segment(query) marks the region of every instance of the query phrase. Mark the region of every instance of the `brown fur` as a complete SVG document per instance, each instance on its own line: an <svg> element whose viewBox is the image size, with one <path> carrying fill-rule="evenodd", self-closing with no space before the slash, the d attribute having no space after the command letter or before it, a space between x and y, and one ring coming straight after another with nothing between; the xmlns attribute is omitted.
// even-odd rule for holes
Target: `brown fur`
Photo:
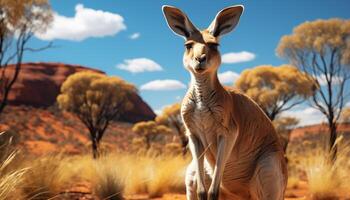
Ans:
<svg viewBox="0 0 350 200"><path fill-rule="evenodd" d="M235 90L223 88L217 77L217 71L221 62L220 54L216 47L220 36L232 30L237 23L243 8L237 6L226 8L219 13L209 28L199 32L181 11L173 7L164 7L164 12L170 27L176 33L186 37L186 48L183 59L184 65L191 75L191 83L187 93L182 103L181 113L189 140L190 149L193 157L193 162L189 165L186 176L187 198L188 199L214 200L218 199L220 194L220 199L239 199L246 200L250 199L263 200L282 200L287 179L286 164L283 155L284 153L272 123L256 103L248 97ZM211 179L211 183L205 182L204 166Z"/></svg>

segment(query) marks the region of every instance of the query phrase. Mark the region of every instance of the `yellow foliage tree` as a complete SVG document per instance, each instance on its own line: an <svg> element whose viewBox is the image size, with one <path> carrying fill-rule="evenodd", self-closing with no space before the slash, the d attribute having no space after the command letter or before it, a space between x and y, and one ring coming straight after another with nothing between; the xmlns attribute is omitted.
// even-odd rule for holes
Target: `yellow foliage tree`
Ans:
<svg viewBox="0 0 350 200"><path fill-rule="evenodd" d="M187 149L186 149L188 142L188 140L184 132L183 123L182 118L180 112L181 107L180 103L175 103L175 104L165 107L160 115L157 116L155 120L157 123L165 125L171 127L176 132L178 137L179 137L181 143L183 155L185 155Z"/></svg>
<svg viewBox="0 0 350 200"><path fill-rule="evenodd" d="M321 111L327 119L330 134L329 145L333 160L336 158L336 153L337 149L335 143L337 136L337 123L345 103L346 97L349 93L348 84L345 83L350 79L349 67L350 63L350 20L333 19L327 20L318 20L310 22L306 22L294 28L293 33L282 37L276 51L279 56L287 59L303 71L310 74L319 86L319 90L315 93L311 99L312 106Z"/></svg>
<svg viewBox="0 0 350 200"><path fill-rule="evenodd" d="M350 107L348 107L344 109L343 110L341 114L340 121L343 123L350 123Z"/></svg>
<svg viewBox="0 0 350 200"><path fill-rule="evenodd" d="M133 127L132 130L140 136L143 137L146 143L147 147L147 149L149 149L151 145L151 142L162 141L164 140L165 136L171 134L172 130L167 127L166 126L157 124L155 121L142 121L144 122L140 122L136 123Z"/></svg>
<svg viewBox="0 0 350 200"><path fill-rule="evenodd" d="M0 0L0 113L2 112L7 103L9 93L19 74L24 53L27 51L39 51L50 47L51 43L45 47L39 48L30 48L28 43L34 35L35 33L39 33L45 31L52 20L52 12L47 0ZM6 69L10 63L15 63L15 69L13 74L6 71Z"/></svg>
<svg viewBox="0 0 350 200"><path fill-rule="evenodd" d="M289 65L283 65L276 67L269 65L263 65L250 69L244 70L234 85L254 100L262 109L271 120L273 120L282 112L290 109L294 106L303 102L307 98L312 95L315 89L315 84L313 84L312 78L298 70L296 67Z"/></svg>
<svg viewBox="0 0 350 200"><path fill-rule="evenodd" d="M117 77L109 77L105 75L92 72L79 72L68 77L61 87L61 94L57 97L57 101L61 109L74 113L84 124L88 128L92 144L92 150L94 159L98 157L98 147L101 139L111 120L116 119L121 114L132 107L129 97L132 93L137 92L134 86Z"/></svg>
<svg viewBox="0 0 350 200"><path fill-rule="evenodd" d="M299 120L297 118L291 117L278 117L273 121L274 127L275 125L276 130L279 134L284 150L284 152L286 152L290 138L290 134L293 129L299 124Z"/></svg>

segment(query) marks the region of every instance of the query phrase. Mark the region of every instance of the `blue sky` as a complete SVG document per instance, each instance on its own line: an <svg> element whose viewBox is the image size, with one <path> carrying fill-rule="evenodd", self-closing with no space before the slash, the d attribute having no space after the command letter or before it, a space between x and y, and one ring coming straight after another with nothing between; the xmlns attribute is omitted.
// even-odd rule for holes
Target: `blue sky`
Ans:
<svg viewBox="0 0 350 200"><path fill-rule="evenodd" d="M42 62L59 62L82 65L100 69L110 75L115 75L135 84L144 100L155 110L159 110L163 107L180 100L186 91L190 77L187 71L182 67L183 39L173 34L166 25L160 7L165 4L176 6L183 10L197 27L206 29L218 11L227 6L238 4L244 4L245 10L239 24L234 31L222 38L220 48L221 53L233 57L244 57L236 62L228 61L222 65L219 72L226 74L226 78L236 77L242 70L264 64L280 65L286 62L275 55L275 49L281 37L292 32L292 28L306 21L336 17L350 19L350 1L341 0L303 1L219 1L199 0L187 1L183 0L173 1L137 1L101 0L97 1L87 0L50 0L51 5L55 13L54 25L48 33L39 35L31 41L31 46L42 46L49 40L53 41L55 47L39 53L29 53L25 55L25 61ZM152 84L144 85L155 80L168 80L168 82L158 82L158 88ZM145 65L144 68L138 69L132 66L133 62L137 65ZM133 69L133 73L119 68ZM80 27L82 20L86 27ZM226 84L233 84L225 80ZM130 39L133 34L134 39ZM171 88L174 90L164 90Z"/></svg>

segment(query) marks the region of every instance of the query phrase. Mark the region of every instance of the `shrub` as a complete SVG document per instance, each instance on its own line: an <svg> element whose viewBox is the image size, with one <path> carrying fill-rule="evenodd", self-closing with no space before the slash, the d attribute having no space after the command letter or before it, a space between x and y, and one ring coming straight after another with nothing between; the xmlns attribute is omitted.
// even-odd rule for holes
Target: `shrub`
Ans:
<svg viewBox="0 0 350 200"><path fill-rule="evenodd" d="M24 168L20 169L14 169L10 171L6 170L13 161L17 153L15 152L10 153L7 158L1 162L0 169L0 199L14 199L12 200L18 199L22 199L21 195L20 194L19 189L23 180L23 176L26 172L28 169Z"/></svg>
<svg viewBox="0 0 350 200"><path fill-rule="evenodd" d="M27 160L25 165L30 167L28 171L24 175L24 179L22 184L23 190L24 195L29 199L34 200L40 200L49 199L58 196L60 192L65 188L62 187L67 186L68 180L70 180L71 173L65 164L68 161L60 155L54 156L47 156L38 158L31 160Z"/></svg>
<svg viewBox="0 0 350 200"><path fill-rule="evenodd" d="M348 160L350 153L350 148L349 144L341 143L342 137L337 140L338 149L337 158L334 162L330 161L330 156L329 149L327 145L318 144L316 148L305 150L304 156L300 158L300 167L305 170L306 175L312 199L319 200L338 199L340 195L344 192L346 193L349 186L350 170L350 163Z"/></svg>
<svg viewBox="0 0 350 200"><path fill-rule="evenodd" d="M123 171L119 168L117 163L113 163L109 160L105 158L102 158L94 163L95 165L95 171L96 175L94 179L92 181L92 186L94 194L101 199L112 200L119 200L123 199L124 182L124 178L126 178L122 175Z"/></svg>
<svg viewBox="0 0 350 200"><path fill-rule="evenodd" d="M168 192L184 192L185 190L184 182L185 168L187 166L188 160L182 156L173 156L169 155L151 156L147 154L133 153L117 153L106 155L95 161L86 156L82 157L75 157L74 164L76 172L85 176L80 178L82 180L86 178L92 183L94 193L99 197L103 199L109 196L116 195L115 198L121 198L122 193L128 195L149 193L150 197L159 197Z"/></svg>

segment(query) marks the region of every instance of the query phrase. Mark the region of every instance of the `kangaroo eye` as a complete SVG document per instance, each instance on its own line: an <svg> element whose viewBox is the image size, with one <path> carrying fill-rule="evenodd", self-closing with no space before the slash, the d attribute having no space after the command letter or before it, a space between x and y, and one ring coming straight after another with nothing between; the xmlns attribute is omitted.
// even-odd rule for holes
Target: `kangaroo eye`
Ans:
<svg viewBox="0 0 350 200"><path fill-rule="evenodd" d="M189 50L192 48L193 44L192 43L188 43L186 44L185 45L186 49Z"/></svg>
<svg viewBox="0 0 350 200"><path fill-rule="evenodd" d="M217 50L218 46L220 45L216 43L209 43L207 44L210 49Z"/></svg>

